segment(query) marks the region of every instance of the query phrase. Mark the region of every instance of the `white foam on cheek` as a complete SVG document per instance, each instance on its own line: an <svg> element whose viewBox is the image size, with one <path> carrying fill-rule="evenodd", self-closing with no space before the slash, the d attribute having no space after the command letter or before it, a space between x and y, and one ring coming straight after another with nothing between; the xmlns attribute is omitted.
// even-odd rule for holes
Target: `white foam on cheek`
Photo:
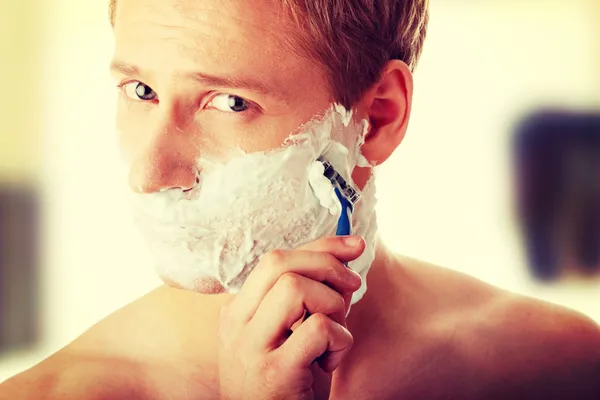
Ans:
<svg viewBox="0 0 600 400"><path fill-rule="evenodd" d="M366 119L362 121L363 127L362 132L359 137L356 147L356 165L359 167L371 167L375 166L373 163L369 162L362 152L362 147L365 143L366 137L369 132L369 123Z"/></svg>
<svg viewBox="0 0 600 400"><path fill-rule="evenodd" d="M331 184L314 163L323 154L339 173L352 185L351 173L356 165L360 150L357 145L364 134L363 124L353 123L351 113L334 106L324 116L303 126L301 132L289 137L282 148L267 152L234 155L228 162L220 162L204 158L200 162L200 183L192 190L185 193L176 190L148 195L135 195L133 211L154 255L159 273L165 280L185 289L204 291L202 281L208 279L216 280L226 291L236 292L266 252L276 249L293 249L324 236L334 235L341 210ZM349 265L365 278L374 256L374 245L376 229L374 182L369 182L362 193L353 215L354 234L364 236L368 248L361 257ZM357 302L366 290L366 278L362 287L352 300Z"/></svg>
<svg viewBox="0 0 600 400"><path fill-rule="evenodd" d="M320 201L321 206L329 210L330 214L339 217L341 213L341 205L330 181L327 177L324 176L324 165L319 161L314 161L310 167L308 179L311 187L316 197Z"/></svg>
<svg viewBox="0 0 600 400"><path fill-rule="evenodd" d="M353 114L352 110L348 110L343 106L339 104L334 104L333 107L334 111L339 115L342 123L345 127L348 127L352 119Z"/></svg>

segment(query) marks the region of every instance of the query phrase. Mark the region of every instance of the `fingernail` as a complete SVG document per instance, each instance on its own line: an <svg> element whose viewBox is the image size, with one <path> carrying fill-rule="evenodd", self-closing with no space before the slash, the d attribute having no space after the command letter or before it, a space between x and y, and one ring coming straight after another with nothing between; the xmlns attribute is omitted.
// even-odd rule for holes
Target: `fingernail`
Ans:
<svg viewBox="0 0 600 400"><path fill-rule="evenodd" d="M362 239L360 237L352 236L346 236L348 237L344 237L343 240L344 244L349 247L357 247L360 243Z"/></svg>

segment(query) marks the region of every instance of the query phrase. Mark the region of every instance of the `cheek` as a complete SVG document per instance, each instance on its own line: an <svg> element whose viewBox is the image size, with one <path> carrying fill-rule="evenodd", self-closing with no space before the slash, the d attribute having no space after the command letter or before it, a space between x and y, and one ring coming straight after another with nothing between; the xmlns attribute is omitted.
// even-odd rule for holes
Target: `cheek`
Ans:
<svg viewBox="0 0 600 400"><path fill-rule="evenodd" d="M280 147L283 142L294 128L290 126L280 126L277 119L262 114L246 116L212 111L208 111L199 114L196 118L196 131L199 136L196 141L203 144L207 155L214 156L221 154L231 154L234 150L250 153L265 151Z"/></svg>
<svg viewBox="0 0 600 400"><path fill-rule="evenodd" d="M161 118L160 111L157 105L129 102L122 99L118 103L116 125L120 147L125 160L130 162L143 156L147 152L155 152L165 149L187 160L192 160L201 157L206 157L219 161L226 161L240 154L240 150L245 153L261 152L279 148L290 135L302 124L309 120L311 116L297 115L272 116L258 113L236 114L210 110L199 111L190 118Z"/></svg>

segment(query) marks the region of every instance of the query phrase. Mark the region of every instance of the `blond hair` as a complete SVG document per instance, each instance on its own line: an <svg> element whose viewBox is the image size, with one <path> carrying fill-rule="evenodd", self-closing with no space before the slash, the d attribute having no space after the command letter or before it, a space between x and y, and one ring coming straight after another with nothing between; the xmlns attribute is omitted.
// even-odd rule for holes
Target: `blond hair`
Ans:
<svg viewBox="0 0 600 400"><path fill-rule="evenodd" d="M422 51L428 23L428 0L280 0L290 11L296 23L300 26L302 34L299 41L302 50L319 61L328 74L330 84L335 100L350 108L379 78L386 64L391 60L398 59L407 64L410 69L414 70ZM110 0L109 11L111 23L114 24L116 9L116 0Z"/></svg>

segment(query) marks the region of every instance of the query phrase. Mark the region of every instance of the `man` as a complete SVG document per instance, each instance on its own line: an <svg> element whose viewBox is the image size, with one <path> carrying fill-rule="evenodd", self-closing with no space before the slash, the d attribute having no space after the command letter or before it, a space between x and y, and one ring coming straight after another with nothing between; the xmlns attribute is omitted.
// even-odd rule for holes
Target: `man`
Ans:
<svg viewBox="0 0 600 400"><path fill-rule="evenodd" d="M50 358L4 384L0 393L7 399L515 399L597 399L600 394L600 330L595 323L571 311L508 293L463 275L390 253L374 234L371 170L386 160L400 143L408 125L412 92L412 71L421 50L427 18L427 0L282 0L117 0L111 12L117 42L113 69L121 89L117 119L124 153L130 164L130 184L138 193L138 218L147 231L167 285L114 313ZM355 206L353 236L334 238L327 206L337 218L339 211L317 189L315 175L309 178L316 195L293 202L306 180L278 178L303 176L313 166L303 157L315 148L339 157L334 165L364 196ZM332 109L334 102L354 111L351 115ZM319 149L321 133L330 147ZM364 135L354 129L366 120ZM334 152L344 140L348 151ZM248 188L247 181L266 184ZM284 243L285 250L271 244Z"/></svg>

